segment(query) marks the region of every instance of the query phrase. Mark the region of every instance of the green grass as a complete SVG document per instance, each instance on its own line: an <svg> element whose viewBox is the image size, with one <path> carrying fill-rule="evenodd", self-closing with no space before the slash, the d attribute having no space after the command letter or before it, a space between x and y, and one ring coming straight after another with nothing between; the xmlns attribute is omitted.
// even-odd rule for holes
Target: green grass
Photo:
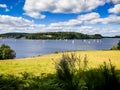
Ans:
<svg viewBox="0 0 120 90"><path fill-rule="evenodd" d="M60 56L61 58L62 53L57 53L59 54L53 54L45 55L37 57L27 58L20 59L10 60L3 60L5 61L1 60L0 63L0 73L3 74L11 74L18 75L22 72L30 72L35 74L38 75L42 73L54 73L55 71L55 67L54 63L56 62L53 62L59 60ZM98 65L103 63L104 61L108 62L109 60L110 59L112 63L116 66L116 69L120 69L120 51L111 51L107 50L109 51L101 50L97 50L93 51L75 51L75 54L80 55L83 59L86 54L87 56L87 58L89 62L88 66L93 68L98 67ZM67 52L70 53L72 52Z"/></svg>

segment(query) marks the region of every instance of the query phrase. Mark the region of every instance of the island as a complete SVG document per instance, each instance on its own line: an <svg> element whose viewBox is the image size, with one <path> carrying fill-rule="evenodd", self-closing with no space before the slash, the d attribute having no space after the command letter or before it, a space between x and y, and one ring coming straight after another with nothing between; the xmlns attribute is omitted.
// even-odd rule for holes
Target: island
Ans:
<svg viewBox="0 0 120 90"><path fill-rule="evenodd" d="M43 33L10 33L0 34L0 38L9 38L22 39L20 38L29 39L63 39L61 40L66 39L99 39L103 38L103 36L99 34L92 35L82 34L84 33L70 32L45 32Z"/></svg>

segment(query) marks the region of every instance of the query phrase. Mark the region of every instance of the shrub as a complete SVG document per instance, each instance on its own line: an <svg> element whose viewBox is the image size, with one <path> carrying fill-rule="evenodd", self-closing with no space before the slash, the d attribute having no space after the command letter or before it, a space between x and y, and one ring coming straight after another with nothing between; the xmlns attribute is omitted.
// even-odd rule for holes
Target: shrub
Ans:
<svg viewBox="0 0 120 90"><path fill-rule="evenodd" d="M45 74L44 76L40 75L41 76L36 76L30 73L24 72L25 73L21 73L21 76L7 75L0 75L0 90L63 90L59 88L57 83L58 83L56 79L56 76L52 74Z"/></svg>
<svg viewBox="0 0 120 90"><path fill-rule="evenodd" d="M55 50L54 54L58 54L60 52L56 51Z"/></svg>
<svg viewBox="0 0 120 90"><path fill-rule="evenodd" d="M117 45L117 49L120 50L120 39Z"/></svg>
<svg viewBox="0 0 120 90"><path fill-rule="evenodd" d="M11 49L8 45L2 44L0 47L0 59L4 60L5 59L12 59L16 57L16 52L15 54L14 50Z"/></svg>
<svg viewBox="0 0 120 90"><path fill-rule="evenodd" d="M62 88L66 90L80 90L81 86L85 83L82 82L82 78L83 74L82 76L84 70L82 69L82 67L81 58L76 55L72 53L73 54L67 55L69 54L63 54L61 60L60 58L60 62L56 64L56 70L57 74L56 72L61 88ZM84 68L85 70L85 68L87 65L87 60L85 56L84 61Z"/></svg>
<svg viewBox="0 0 120 90"><path fill-rule="evenodd" d="M120 39L117 45L118 46L115 46L113 45L110 50L120 50Z"/></svg>
<svg viewBox="0 0 120 90"><path fill-rule="evenodd" d="M104 83L103 84L103 90L120 90L120 87L119 76L115 69L115 66L112 65L111 60L108 66L104 61L104 64L100 66L100 70L103 78Z"/></svg>
<svg viewBox="0 0 120 90"><path fill-rule="evenodd" d="M108 66L104 61L104 64L103 65L99 65L101 66L97 69L92 69L86 72L85 77L86 86L90 89L88 90L120 90L120 88L119 75L116 71L115 68L111 63L111 61L109 65Z"/></svg>
<svg viewBox="0 0 120 90"><path fill-rule="evenodd" d="M109 50L117 50L117 47L113 45L111 49Z"/></svg>

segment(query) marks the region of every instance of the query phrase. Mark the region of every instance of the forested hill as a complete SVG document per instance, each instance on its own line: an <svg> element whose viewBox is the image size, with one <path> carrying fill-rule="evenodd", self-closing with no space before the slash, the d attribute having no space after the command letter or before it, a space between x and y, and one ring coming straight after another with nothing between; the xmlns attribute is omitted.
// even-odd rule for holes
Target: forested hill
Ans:
<svg viewBox="0 0 120 90"><path fill-rule="evenodd" d="M80 33L72 32L47 32L45 33L11 33L1 34L0 37L3 38L14 38L18 39L22 38L29 39L101 39L102 37L100 34L90 35Z"/></svg>

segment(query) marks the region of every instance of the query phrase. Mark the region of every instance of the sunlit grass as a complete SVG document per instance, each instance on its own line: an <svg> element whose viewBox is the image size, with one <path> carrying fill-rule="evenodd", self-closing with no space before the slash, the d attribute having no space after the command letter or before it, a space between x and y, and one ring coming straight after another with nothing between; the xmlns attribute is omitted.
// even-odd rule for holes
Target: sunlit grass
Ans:
<svg viewBox="0 0 120 90"><path fill-rule="evenodd" d="M46 55L38 57L26 58L21 59L9 60L0 61L0 73L5 74L13 74L17 75L22 72L30 72L35 74L38 75L42 73L54 73L55 71L55 67L54 63L56 62L53 62L59 60L60 56L61 58L62 53L57 53L59 54L54 54ZM101 65L104 61L108 62L109 60L110 59L112 63L116 66L117 69L120 69L120 51L106 51L102 50L98 51L97 50L93 51L75 51L74 53L78 55L80 55L81 59L83 59L86 54L87 56L87 57L89 64L88 66L91 67L97 67L100 63ZM70 51L69 53L71 53Z"/></svg>

